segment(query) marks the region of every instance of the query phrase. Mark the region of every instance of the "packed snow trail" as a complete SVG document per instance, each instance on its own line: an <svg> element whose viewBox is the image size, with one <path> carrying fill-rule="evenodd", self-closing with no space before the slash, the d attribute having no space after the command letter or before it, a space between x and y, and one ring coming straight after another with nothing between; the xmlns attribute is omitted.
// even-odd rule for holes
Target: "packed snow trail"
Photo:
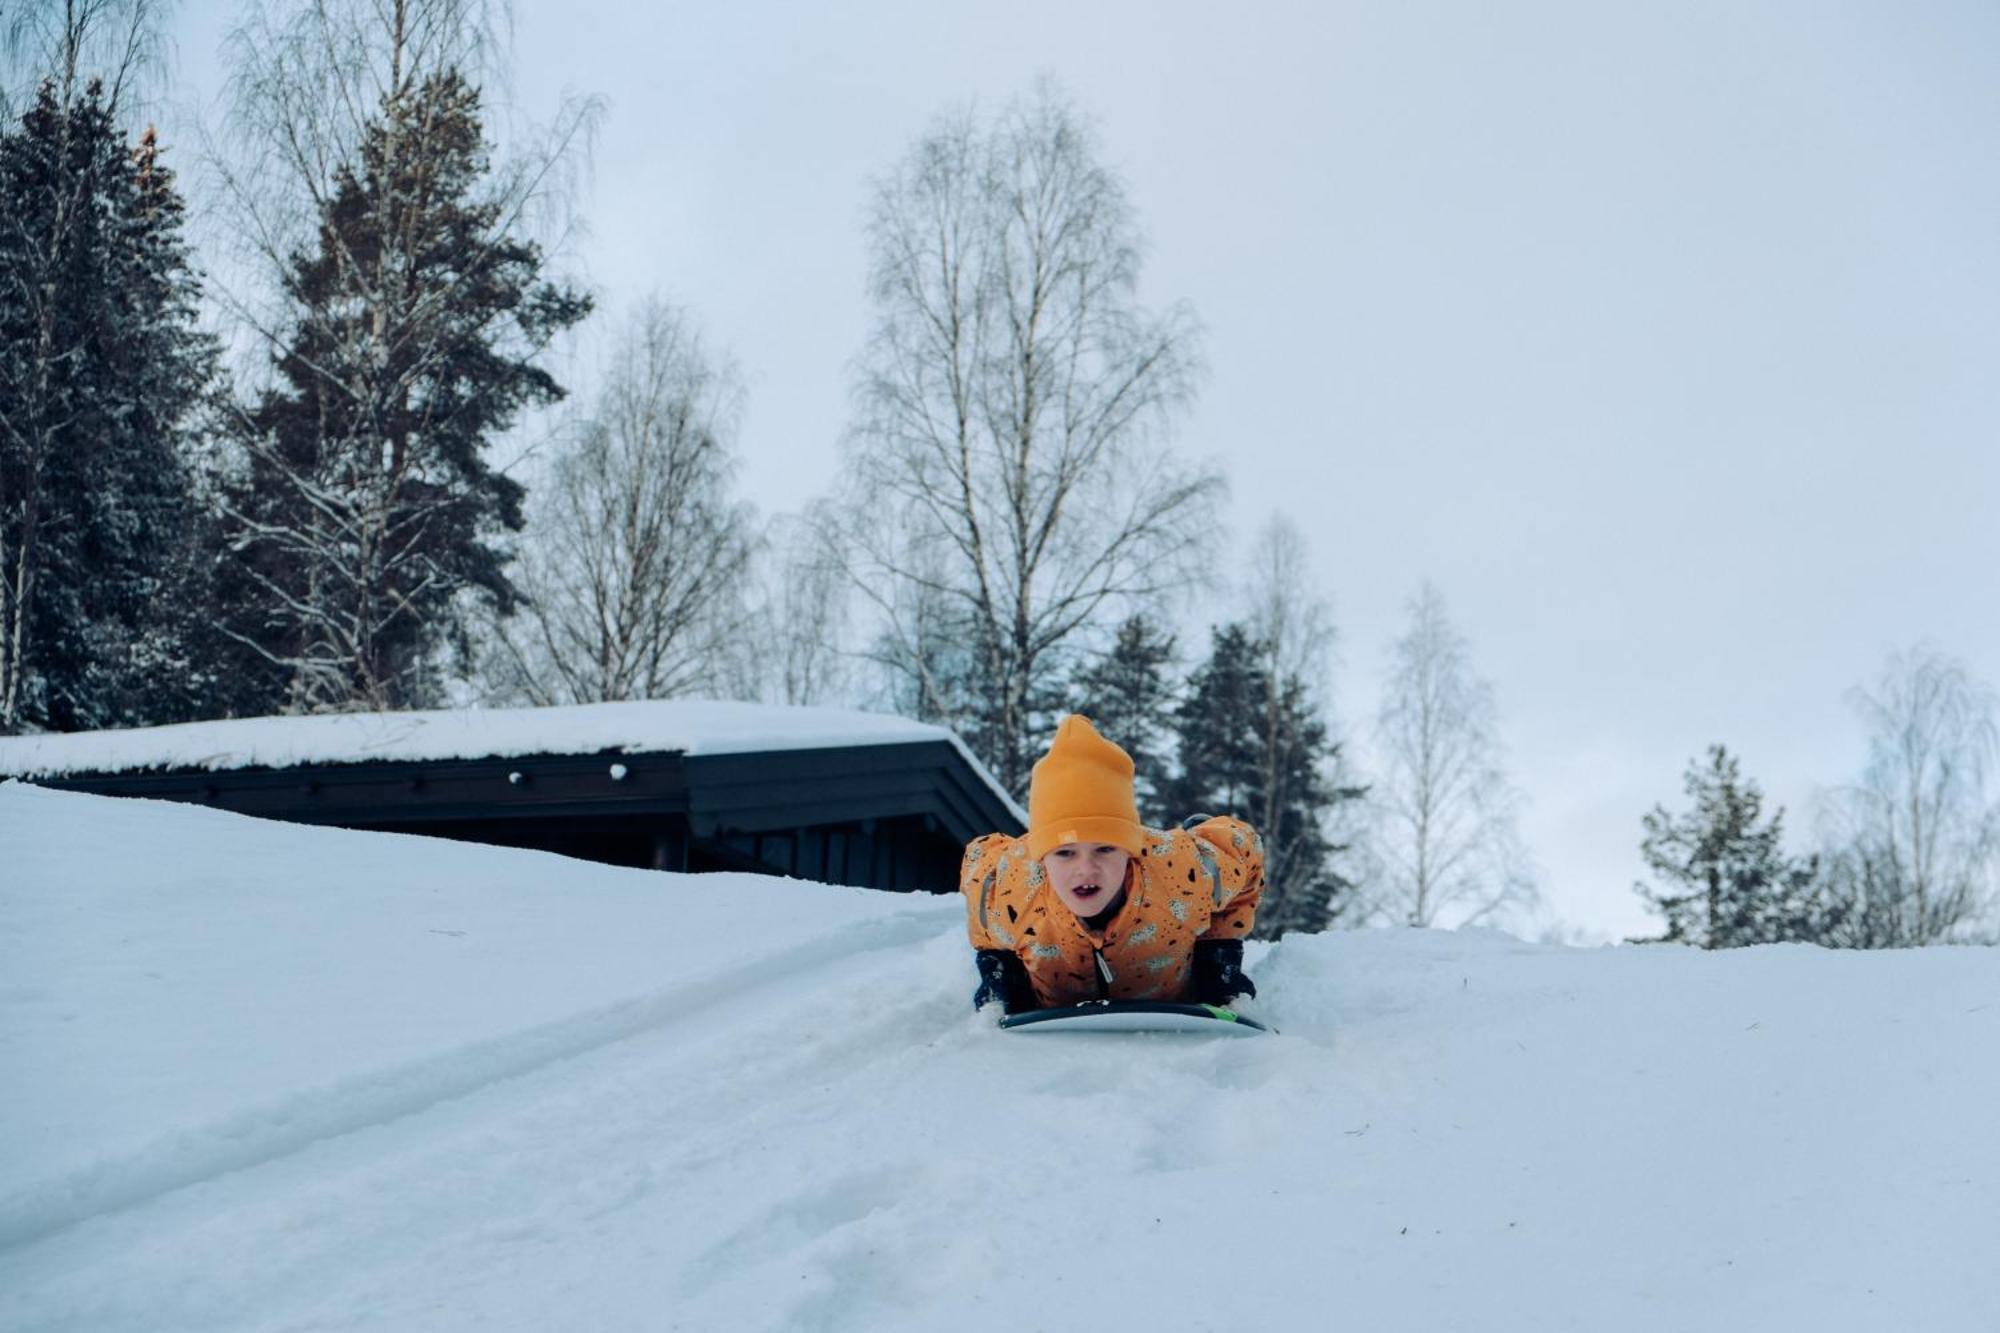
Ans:
<svg viewBox="0 0 2000 1333"><path fill-rule="evenodd" d="M0 787L0 833L23 876L0 890L0 1032L7 1084L34 1079L27 1109L0 1110L8 1151L0 1200L33 1223L0 1257L0 1327L10 1330L1248 1328L1755 1330L2000 1327L1990 1256L2000 1250L2000 1073L2000 961L1991 949L1856 955L1786 947L1707 956L1676 949L1563 950L1481 933L1373 932L1290 938L1252 963L1277 1038L1026 1038L987 1027L964 1009L972 983L958 903L732 876L662 877L491 849L266 824L208 812ZM148 1188L99 1194L135 1161L157 1173ZM79 1190L65 1219L47 1201L67 1182Z"/></svg>
<svg viewBox="0 0 2000 1333"><path fill-rule="evenodd" d="M846 928L797 948L766 956L710 979L699 989L681 985L513 1034L467 1045L396 1068L371 1071L158 1140L129 1155L94 1162L86 1169L0 1203L0 1250L16 1247L98 1214L120 1210L215 1176L252 1167L320 1142L410 1115L500 1082L667 1025L699 1021L741 991L773 976L810 976L820 964L868 950L903 947L935 928L921 917Z"/></svg>

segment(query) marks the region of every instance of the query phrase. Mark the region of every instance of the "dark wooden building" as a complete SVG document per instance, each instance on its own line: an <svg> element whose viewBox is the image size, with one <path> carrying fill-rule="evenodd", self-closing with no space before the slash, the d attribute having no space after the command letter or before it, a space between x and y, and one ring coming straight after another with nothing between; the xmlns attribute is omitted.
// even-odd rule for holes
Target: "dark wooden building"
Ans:
<svg viewBox="0 0 2000 1333"><path fill-rule="evenodd" d="M350 718L257 719L151 730L163 740L149 764L145 732L97 733L119 743L94 747L118 760L93 771L90 738L42 737L0 740L0 774L69 790L185 801L280 820L420 834L542 850L613 864L681 871L740 870L891 890L952 892L964 842L985 832L1022 830L1021 813L948 731L859 713L849 736L825 725L832 711L663 703L592 706L587 720L601 725L609 709L632 722L612 732L631 742L604 746L604 726L577 726L578 745L567 750L545 739L565 733L563 709L519 710L491 716L535 721L533 751L481 757L446 753L483 747L465 742L383 745L383 758L340 755L341 745L293 746L332 755L305 762L256 762L285 729L357 728ZM822 724L796 744L785 744L786 722L793 713ZM445 714L375 715L384 724ZM718 708L727 724L754 715L754 729L716 724ZM206 747L185 734L201 727L216 738ZM230 749L230 727L255 740ZM673 736L690 730L699 738L675 749ZM675 725L675 709L698 722Z"/></svg>

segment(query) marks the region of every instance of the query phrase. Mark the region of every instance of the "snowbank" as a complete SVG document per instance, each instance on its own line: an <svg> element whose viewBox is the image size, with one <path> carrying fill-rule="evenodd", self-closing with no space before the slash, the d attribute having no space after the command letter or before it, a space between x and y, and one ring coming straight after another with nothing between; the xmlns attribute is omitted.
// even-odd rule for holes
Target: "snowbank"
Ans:
<svg viewBox="0 0 2000 1333"><path fill-rule="evenodd" d="M964 1013L971 982L957 903L783 881L622 871L528 853L261 823L211 811L52 793L0 784L0 1080L0 1329L1288 1329L1670 1330L2000 1328L2000 1141L1990 1122L2000 1098L2000 955L1973 949L1861 955L1782 947L1711 956L1665 948L1564 951L1483 933L1379 932L1288 939L1255 961L1273 1039L1023 1038L994 1031Z"/></svg>

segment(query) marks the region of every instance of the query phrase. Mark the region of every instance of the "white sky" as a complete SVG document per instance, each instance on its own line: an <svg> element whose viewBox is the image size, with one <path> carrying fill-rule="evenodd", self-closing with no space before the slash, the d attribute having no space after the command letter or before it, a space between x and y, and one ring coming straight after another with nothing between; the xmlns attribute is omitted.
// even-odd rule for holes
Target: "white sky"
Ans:
<svg viewBox="0 0 2000 1333"><path fill-rule="evenodd" d="M1371 708L1404 602L1426 575L1437 581L1499 699L1512 774L1530 800L1523 825L1556 915L1604 936L1648 929L1634 894L1640 815L1657 800L1678 806L1683 766L1713 740L1730 744L1803 836L1812 790L1852 775L1863 744L1842 696L1895 648L1928 638L2000 684L2000 460L2000 8L1989 3L1323 4L1013 3L998 5L522 2L516 14L516 96L526 114L547 116L565 89L608 98L577 261L602 297L601 331L650 288L688 304L745 372L750 396L739 442L745 491L767 512L796 510L830 484L848 411L848 366L869 329L862 222L868 187L939 111L970 98L997 106L1051 72L1094 118L1149 239L1145 301L1189 300L1205 324L1209 379L1176 447L1226 462L1244 544L1273 509L1287 511L1307 534L1342 637L1332 694L1345 731ZM226 6L191 5L178 31L182 85L214 89Z"/></svg>

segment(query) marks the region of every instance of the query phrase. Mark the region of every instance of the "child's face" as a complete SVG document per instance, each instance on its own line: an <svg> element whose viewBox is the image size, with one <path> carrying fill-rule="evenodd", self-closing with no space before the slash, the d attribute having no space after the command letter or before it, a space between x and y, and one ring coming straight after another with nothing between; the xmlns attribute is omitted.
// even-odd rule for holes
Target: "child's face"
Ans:
<svg viewBox="0 0 2000 1333"><path fill-rule="evenodd" d="M1093 916L1108 906L1123 884L1130 854L1120 847L1102 844L1066 843L1056 848L1043 858L1044 869L1059 900L1079 917Z"/></svg>

